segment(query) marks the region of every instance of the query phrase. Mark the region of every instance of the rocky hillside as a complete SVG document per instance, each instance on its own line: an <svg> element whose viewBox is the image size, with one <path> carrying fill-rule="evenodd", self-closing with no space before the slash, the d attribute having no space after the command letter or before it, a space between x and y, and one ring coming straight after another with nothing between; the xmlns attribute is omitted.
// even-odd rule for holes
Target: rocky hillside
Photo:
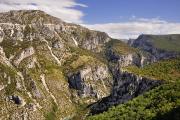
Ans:
<svg viewBox="0 0 180 120"><path fill-rule="evenodd" d="M89 104L109 95L109 92L112 86L112 78L105 60L96 55L101 52L105 43L111 39L107 34L100 32L92 31L78 25L70 24L64 22L41 11L26 11L12 11L4 13L0 13L0 88L1 98L0 109L0 119L45 119L65 119L72 118L78 111L80 105Z"/></svg>
<svg viewBox="0 0 180 120"><path fill-rule="evenodd" d="M12 11L4 13L0 13L0 97L0 119L5 120L22 120L26 119L35 120L48 120L85 119L88 115L103 112L112 106L124 103L163 83L159 78L155 79L149 78L145 76L139 76L136 74L124 69L130 66L142 67L156 61L154 54L146 50L142 50L131 47L125 43L111 38L105 33L96 31L93 31L78 25L66 23L59 19L49 15L42 11L36 10L22 10L18 11Z"/></svg>
<svg viewBox="0 0 180 120"><path fill-rule="evenodd" d="M162 64L154 65L147 67L147 65L162 59L169 59L176 58L180 55L178 50L179 46L178 47L179 42L178 35L171 35L173 41L169 40L169 44L176 44L175 48L165 48L161 48L154 43L153 44L154 39L152 40L151 36L147 35L140 35L136 40L130 41L129 40L129 44L135 48L133 48L128 46L124 44L117 40L110 41L110 44L106 47L107 51L107 55L109 63L109 67L113 75L114 84L110 96L106 97L99 101L95 103L90 107L92 115L103 112L107 110L111 107L120 104L125 103L130 100L166 82L163 81L179 81L179 59L175 60L175 62L163 62ZM167 43L167 36L158 36L156 40L157 43L160 40ZM169 69L175 69L175 74ZM140 66L143 69L139 69ZM107 114L108 117L111 114ZM95 116L91 118L96 118ZM153 37L156 38L156 36ZM177 66L177 71L176 69ZM107 117L102 117L105 118ZM126 118L121 118L124 119Z"/></svg>
<svg viewBox="0 0 180 120"><path fill-rule="evenodd" d="M147 92L130 101L129 101L124 104L118 105L115 107L111 107L108 111L98 115L88 117L88 120L110 120L108 119L115 120L121 120L121 119L125 120L129 120L133 119L137 120L141 119L148 120L179 120L180 114L180 107L179 109L180 103L179 104L180 95L179 93L180 89L180 59L174 59L170 60L166 60L144 66L143 68L138 68L134 66L130 66L123 68L123 70L130 73L133 78L127 79L125 81L133 80L133 81L137 80L136 84L132 84L126 88L125 85L129 85L128 84L124 84L124 85L125 86L121 86L121 91L117 92L120 94L119 96L124 94L123 92L128 90L129 87L129 94L133 94L135 91L136 93L140 92L149 85L153 85L154 83L153 82L149 83L151 81L145 81L146 79L151 80L149 79L157 80L159 80L155 82L163 82L166 84L162 84L158 87L155 87L154 89ZM118 98L116 97L108 97L105 103L109 103L111 104L103 104L105 105L103 106L112 104L113 98ZM94 108L101 104L102 106L97 109L96 107L96 110L101 110L103 105L102 102L97 104ZM123 97L126 97L126 100L129 95L125 94L125 96L122 96L121 100L124 100ZM141 87L135 87L139 84L138 83L141 84ZM138 76L142 76L139 79ZM108 102L107 101L108 99L110 101ZM142 82L143 80L144 78L144 82ZM117 97L117 93L116 94Z"/></svg>
<svg viewBox="0 0 180 120"><path fill-rule="evenodd" d="M141 35L135 40L130 40L129 43L132 46L136 48L140 48L140 49L150 53L151 54L156 58L153 59L158 60L172 58L174 58L178 56L180 56L180 36L179 34L176 34L172 35Z"/></svg>

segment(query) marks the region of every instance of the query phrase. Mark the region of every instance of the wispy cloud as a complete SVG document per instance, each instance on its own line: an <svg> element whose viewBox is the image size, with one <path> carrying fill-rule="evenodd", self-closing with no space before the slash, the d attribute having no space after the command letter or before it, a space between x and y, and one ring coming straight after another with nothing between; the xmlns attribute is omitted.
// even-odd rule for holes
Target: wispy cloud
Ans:
<svg viewBox="0 0 180 120"><path fill-rule="evenodd" d="M91 29L96 30L102 31L108 33L111 37L116 38L124 38L122 39L136 38L141 34L180 34L180 23L176 23L168 22L164 20L162 20L158 18L147 19L145 18L138 18L134 16L133 15L132 20L131 18L129 22L110 23L102 24L85 25L83 25Z"/></svg>
<svg viewBox="0 0 180 120"><path fill-rule="evenodd" d="M0 12L3 12L11 10L33 9L43 10L44 11L51 15L58 17L67 22L71 22L81 24L91 29L96 30L102 31L108 33L111 37L116 38L124 38L122 39L134 38L138 37L141 34L176 34L180 33L180 23L178 23L168 22L157 17L157 18L148 19L146 18L139 18L134 15L132 15L128 22L111 23L101 24L82 24L85 23L82 18L85 14L80 10L76 9L77 6L82 7L88 7L88 6L77 2L76 0L0 0Z"/></svg>
<svg viewBox="0 0 180 120"><path fill-rule="evenodd" d="M54 16L61 18L63 20L68 21L66 22L83 23L82 18L84 15L85 14L81 11L74 8L77 6L83 7L87 7L86 5L78 3L74 0L0 0L0 12L3 12L11 10L31 9L35 9L42 10Z"/></svg>

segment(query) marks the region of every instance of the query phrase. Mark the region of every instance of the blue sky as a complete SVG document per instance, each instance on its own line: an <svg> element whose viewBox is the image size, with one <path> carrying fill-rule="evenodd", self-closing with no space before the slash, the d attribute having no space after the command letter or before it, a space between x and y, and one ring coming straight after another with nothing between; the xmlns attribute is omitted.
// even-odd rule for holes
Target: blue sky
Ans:
<svg viewBox="0 0 180 120"><path fill-rule="evenodd" d="M0 12L3 12L11 10L20 10L25 9L32 10L41 10L51 15L59 18L65 21L82 25L90 29L95 30L106 32L110 36L114 38L122 39L137 38L141 34L180 34L180 0L0 0Z"/></svg>
<svg viewBox="0 0 180 120"><path fill-rule="evenodd" d="M89 24L101 23L118 22L126 22L133 16L135 16L139 18L146 18L150 19L153 18L157 18L157 17L164 20L172 22L180 22L180 14L178 14L180 11L180 0L78 0L79 3L82 3L88 6L89 7L83 8L77 8L81 10L85 13L85 16L83 18L84 21Z"/></svg>

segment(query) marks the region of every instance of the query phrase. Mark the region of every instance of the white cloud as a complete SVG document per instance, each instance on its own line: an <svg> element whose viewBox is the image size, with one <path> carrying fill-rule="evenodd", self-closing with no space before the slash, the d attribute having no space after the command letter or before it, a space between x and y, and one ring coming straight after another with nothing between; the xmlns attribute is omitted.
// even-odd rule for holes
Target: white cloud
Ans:
<svg viewBox="0 0 180 120"><path fill-rule="evenodd" d="M134 15L132 15L128 22L111 23L101 24L93 24L87 25L85 24L84 26L94 30L97 30L102 31L108 33L111 37L116 38L124 38L122 39L134 38L138 37L141 34L176 34L180 33L180 23L173 23L162 20L161 21L158 17L156 18L149 19L143 18L139 18ZM0 12L3 12L11 10L32 9L36 9L44 11L54 16L58 17L67 22L71 22L81 24L85 22L81 19L84 15L84 13L74 7L78 6L83 7L87 7L86 5L79 3L76 2L76 0L0 0Z"/></svg>
<svg viewBox="0 0 180 120"><path fill-rule="evenodd" d="M133 15L133 19L132 19L128 22L111 23L101 24L87 25L83 25L91 29L96 30L102 31L108 33L111 37L116 38L124 38L122 39L136 38L141 34L180 34L180 23L173 23L162 20L161 20L158 18L149 19L143 18L139 18L139 19L134 16Z"/></svg>
<svg viewBox="0 0 180 120"><path fill-rule="evenodd" d="M60 18L65 21L70 22L79 23L83 23L82 18L84 15L85 14L81 11L74 8L74 7L78 6L83 7L87 7L86 5L78 3L74 0L0 0L0 12L3 12L11 10L31 9L42 10L52 15Z"/></svg>

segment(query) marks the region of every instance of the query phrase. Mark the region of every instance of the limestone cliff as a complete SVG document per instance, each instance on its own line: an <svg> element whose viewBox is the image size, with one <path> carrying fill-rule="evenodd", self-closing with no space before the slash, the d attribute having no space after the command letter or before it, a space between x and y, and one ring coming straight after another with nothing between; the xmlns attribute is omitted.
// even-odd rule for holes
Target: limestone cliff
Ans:
<svg viewBox="0 0 180 120"><path fill-rule="evenodd" d="M96 64L95 66L87 66L82 69L81 69L74 73L70 74L69 75L68 79L70 87L76 90L78 91L76 92L78 93L74 94L79 96L75 96L73 97L76 98L80 97L85 99L88 100L83 102L88 103L96 102L96 101L101 99L104 97L108 96L111 90L112 84L112 78L107 66L101 65ZM88 98L90 99L87 99Z"/></svg>
<svg viewBox="0 0 180 120"><path fill-rule="evenodd" d="M91 114L97 114L102 112L108 110L108 108L112 107L112 106L124 103L132 99L157 86L161 84L163 82L159 80L154 80L147 78L136 75L132 73L130 73L126 71L117 71L116 76L114 79L113 89L112 90L110 96L106 97L94 104L90 107L91 111Z"/></svg>
<svg viewBox="0 0 180 120"><path fill-rule="evenodd" d="M130 41L129 40L129 44L133 47L140 48L140 49L149 53L154 56L154 60L159 60L166 59L175 58L179 56L180 56L180 49L179 45L180 45L179 41L180 37L179 35L140 35L136 40Z"/></svg>
<svg viewBox="0 0 180 120"><path fill-rule="evenodd" d="M19 11L12 11L4 13L0 13L0 94L1 92L0 105L1 108L0 113L0 119L11 119L13 120L30 119L34 120L39 119L69 119L77 114L80 104L88 103L89 104L109 95L112 84L112 79L107 65L96 57L88 53L94 52L94 54L101 52L104 48L104 44L111 39L106 33L96 31L92 31L78 25L66 23L59 19L49 15L42 11L36 10L23 10ZM68 62L73 66L74 71L65 72L69 66ZM88 51L83 53L79 53L79 50ZM89 60L81 63L84 58Z"/></svg>
<svg viewBox="0 0 180 120"><path fill-rule="evenodd" d="M18 11L12 11L4 13L0 13L0 97L0 119L25 120L23 119L40 120L48 119L53 120L62 120L75 118L76 116L81 117L78 119L84 119L88 113L89 107L92 103L91 110L92 114L107 110L110 106L120 104L125 102L160 84L160 81L153 80L138 76L123 70L122 68L131 65L141 67L157 60L157 56L154 52L152 53L147 50L142 51L132 47L118 40L110 38L106 33L90 30L81 26L64 22L60 19L49 15L42 11L36 10L22 10ZM143 42L141 46L145 46Z"/></svg>

